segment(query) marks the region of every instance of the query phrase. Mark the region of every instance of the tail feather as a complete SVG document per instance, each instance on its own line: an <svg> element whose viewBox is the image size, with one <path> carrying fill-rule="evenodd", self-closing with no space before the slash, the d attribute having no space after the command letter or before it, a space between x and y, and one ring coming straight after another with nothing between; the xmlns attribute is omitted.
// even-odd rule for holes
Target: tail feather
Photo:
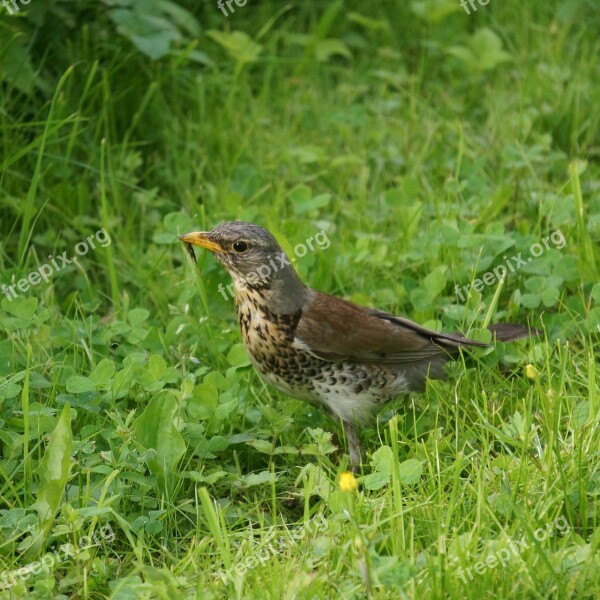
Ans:
<svg viewBox="0 0 600 600"><path fill-rule="evenodd" d="M506 323L502 323L489 326L488 330L492 332L495 336L496 340L503 342L508 342L520 339L536 336L540 334L540 331L532 327L528 327Z"/></svg>
<svg viewBox="0 0 600 600"><path fill-rule="evenodd" d="M490 325L488 329L493 335L493 341L508 342L540 335L540 331L532 327L505 323ZM490 343L476 341L469 338L460 333L454 333L452 334L438 334L435 338L432 336L433 341L438 345L444 347L447 351L454 352L458 349L468 346L471 347L489 347Z"/></svg>

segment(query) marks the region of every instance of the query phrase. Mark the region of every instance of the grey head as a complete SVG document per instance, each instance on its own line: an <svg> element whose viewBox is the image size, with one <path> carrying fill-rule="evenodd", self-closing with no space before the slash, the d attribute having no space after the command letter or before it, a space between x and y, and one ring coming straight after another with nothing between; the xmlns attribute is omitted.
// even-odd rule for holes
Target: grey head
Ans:
<svg viewBox="0 0 600 600"><path fill-rule="evenodd" d="M301 308L311 292L302 282L296 273L288 257L271 233L266 229L255 224L239 221L224 222L209 232L193 232L179 236L181 241L208 249L231 275L238 294L253 290L260 290L271 311L277 314L289 314Z"/></svg>

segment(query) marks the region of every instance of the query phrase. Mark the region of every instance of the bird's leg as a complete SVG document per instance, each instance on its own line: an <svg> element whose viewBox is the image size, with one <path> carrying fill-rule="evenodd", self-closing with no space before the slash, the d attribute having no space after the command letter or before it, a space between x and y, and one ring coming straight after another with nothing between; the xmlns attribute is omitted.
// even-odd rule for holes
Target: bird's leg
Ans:
<svg viewBox="0 0 600 600"><path fill-rule="evenodd" d="M342 421L343 428L346 439L347 440L351 469L353 473L357 473L360 469L362 461L362 453L359 435L356 426L352 423L346 421Z"/></svg>

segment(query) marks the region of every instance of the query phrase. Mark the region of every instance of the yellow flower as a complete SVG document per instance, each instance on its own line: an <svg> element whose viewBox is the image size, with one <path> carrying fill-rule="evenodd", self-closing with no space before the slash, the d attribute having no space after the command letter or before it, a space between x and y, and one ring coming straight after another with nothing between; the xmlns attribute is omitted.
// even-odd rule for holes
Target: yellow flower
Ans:
<svg viewBox="0 0 600 600"><path fill-rule="evenodd" d="M538 378L539 377L539 373L535 367L531 364L527 364L524 369L525 374L527 378L534 380Z"/></svg>
<svg viewBox="0 0 600 600"><path fill-rule="evenodd" d="M344 471L346 472L341 473L340 478L339 484L340 488L343 492L351 492L357 489L357 481L352 472Z"/></svg>

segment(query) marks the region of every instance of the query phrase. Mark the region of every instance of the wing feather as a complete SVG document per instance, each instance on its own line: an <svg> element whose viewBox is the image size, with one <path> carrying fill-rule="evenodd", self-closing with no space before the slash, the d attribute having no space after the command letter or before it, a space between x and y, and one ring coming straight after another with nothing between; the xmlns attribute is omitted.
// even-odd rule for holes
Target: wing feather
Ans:
<svg viewBox="0 0 600 600"><path fill-rule="evenodd" d="M407 319L357 305L335 297L316 292L309 307L305 308L295 333L295 343L323 360L334 361L344 360L354 362L392 364L422 362L457 352L460 347L465 346L487 347L488 344L471 340L459 334L448 334L432 331Z"/></svg>

